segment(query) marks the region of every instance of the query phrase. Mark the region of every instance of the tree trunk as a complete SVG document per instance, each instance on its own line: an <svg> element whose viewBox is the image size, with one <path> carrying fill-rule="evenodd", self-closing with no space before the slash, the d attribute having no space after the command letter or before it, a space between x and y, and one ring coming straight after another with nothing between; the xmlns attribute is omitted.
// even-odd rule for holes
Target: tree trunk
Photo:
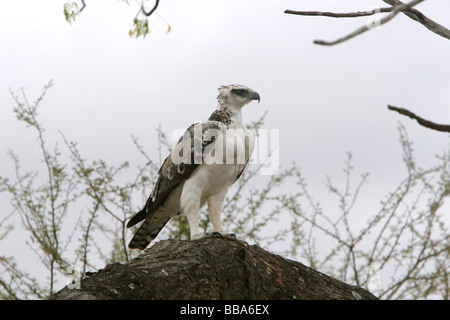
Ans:
<svg viewBox="0 0 450 320"><path fill-rule="evenodd" d="M53 295L51 299L61 300L70 299L82 300L89 299L207 299L225 299L229 300L242 299L252 300L307 299L378 299L373 295L364 289L351 286L305 266L298 262L292 261L270 253L254 245L250 246L243 241L222 237L208 237L193 241L171 240L160 241L131 262L109 264L105 268L82 279L76 289L67 286Z"/></svg>

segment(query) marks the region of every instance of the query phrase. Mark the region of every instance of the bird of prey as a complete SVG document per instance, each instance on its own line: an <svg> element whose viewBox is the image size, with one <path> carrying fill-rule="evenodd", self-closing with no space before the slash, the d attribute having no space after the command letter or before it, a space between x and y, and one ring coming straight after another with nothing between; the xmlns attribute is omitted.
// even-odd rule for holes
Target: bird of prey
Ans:
<svg viewBox="0 0 450 320"><path fill-rule="evenodd" d="M246 166L253 151L255 143L255 134L251 131L244 128L241 110L245 105L254 100L260 101L260 95L251 89L241 85L228 85L219 87L218 106L207 121L191 125L180 139L163 163L159 171L159 175L152 192L142 210L135 214L128 223L126 227L131 227L144 220L129 244L129 249L145 249L171 218L181 213L185 214L189 224L191 240L201 238L199 230L199 211L207 202L214 233L224 233L220 216L228 189L241 175Z"/></svg>

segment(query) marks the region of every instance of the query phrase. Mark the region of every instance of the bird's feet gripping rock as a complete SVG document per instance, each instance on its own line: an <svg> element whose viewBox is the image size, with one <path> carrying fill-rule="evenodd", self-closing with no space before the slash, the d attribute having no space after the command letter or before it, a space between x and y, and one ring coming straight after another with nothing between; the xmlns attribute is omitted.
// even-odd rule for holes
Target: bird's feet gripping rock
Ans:
<svg viewBox="0 0 450 320"><path fill-rule="evenodd" d="M221 238L226 238L236 240L236 235L233 233L226 234L215 231L213 232L212 232L210 236L212 237Z"/></svg>
<svg viewBox="0 0 450 320"><path fill-rule="evenodd" d="M193 235L190 239L192 240L196 240L204 238L225 238L233 240L237 240L236 235L233 233L231 233L227 234L216 231L211 232L213 233L197 234Z"/></svg>

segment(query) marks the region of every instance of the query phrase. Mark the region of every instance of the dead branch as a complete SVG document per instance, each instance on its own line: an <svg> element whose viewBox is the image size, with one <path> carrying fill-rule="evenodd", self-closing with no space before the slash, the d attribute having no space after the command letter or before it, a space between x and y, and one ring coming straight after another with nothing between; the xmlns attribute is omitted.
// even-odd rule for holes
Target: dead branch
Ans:
<svg viewBox="0 0 450 320"><path fill-rule="evenodd" d="M364 25L353 32L345 36L334 41L315 40L314 42L315 44L326 45L331 46L348 40L352 38L369 30L373 29L373 27L367 24ZM377 25L380 26L386 23L391 20L399 13L425 0L414 0L409 3L394 7L390 14L383 18L378 21Z"/></svg>
<svg viewBox="0 0 450 320"><path fill-rule="evenodd" d="M159 0L156 0L155 3L154 7L148 12L146 12L144 6L142 5L141 9L144 15L149 16L156 10L159 4Z"/></svg>
<svg viewBox="0 0 450 320"><path fill-rule="evenodd" d="M445 38L450 39L450 31L441 25L426 17L419 11L412 8L425 0L413 0L407 4L397 0L382 0L385 2L393 6L391 7L383 8L379 8L371 10L345 13L322 12L318 11L303 11L285 10L285 14L290 14L308 16L323 16L337 18L350 18L374 15L380 13L389 13L387 16L379 20L375 25L376 27L386 23L394 18L398 13L402 12L412 19L420 23L426 27L431 31ZM362 26L353 32L334 41L314 40L315 44L331 46L346 41L359 35L369 30L374 29L372 25L367 24Z"/></svg>
<svg viewBox="0 0 450 320"><path fill-rule="evenodd" d="M349 18L367 16L374 15L374 14L390 12L393 10L393 7L387 7L383 8L379 8L371 10L354 12L344 13L325 12L317 11L301 11L289 10L285 10L284 13L288 14L308 16L322 16L338 18Z"/></svg>
<svg viewBox="0 0 450 320"><path fill-rule="evenodd" d="M439 131L444 132L450 132L450 125L447 125L437 124L428 120L424 119L420 117L408 110L403 108L399 108L391 105L388 105L388 109L391 110L396 111L401 114L410 117L411 119L415 119L421 125L428 128Z"/></svg>
<svg viewBox="0 0 450 320"><path fill-rule="evenodd" d="M412 19L418 22L434 33L445 38L450 40L450 30L430 19L423 14L419 11L413 8L408 9L403 11L403 13ZM403 4L400 0L383 0L384 2L389 4L393 6L397 6Z"/></svg>

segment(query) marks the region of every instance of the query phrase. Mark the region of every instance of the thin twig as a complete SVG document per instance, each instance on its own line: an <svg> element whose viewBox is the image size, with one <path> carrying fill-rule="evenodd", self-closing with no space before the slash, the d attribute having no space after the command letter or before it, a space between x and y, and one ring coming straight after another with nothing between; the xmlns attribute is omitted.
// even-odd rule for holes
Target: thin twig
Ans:
<svg viewBox="0 0 450 320"><path fill-rule="evenodd" d="M382 0L385 2L393 6L392 7L378 8L372 10L344 13L325 12L317 11L305 11L285 10L285 14L290 14L306 16L323 16L337 18L350 18L368 16L380 13L386 13L391 12L386 17L376 22L376 27L389 21L400 12L402 12L410 18L418 22L434 33L447 39L450 39L450 30L428 18L419 11L412 7L425 0L414 0L406 4L398 0ZM367 25L361 27L348 35L334 41L315 40L314 44L326 45L330 46L343 42L352 38L373 28L372 26Z"/></svg>
<svg viewBox="0 0 450 320"><path fill-rule="evenodd" d="M334 41L314 40L315 44L331 46L336 44L341 43L357 36L369 30L374 29L369 25L367 24L362 26L353 32L349 34ZM394 7L390 14L378 21L377 26L381 26L381 25L386 23L391 20L399 13L406 10L410 8L425 0L413 0L411 2Z"/></svg>
<svg viewBox="0 0 450 320"><path fill-rule="evenodd" d="M287 14L299 15L308 16L323 16L337 18L348 18L368 16L380 13L385 13L390 12L395 8L391 7L386 7L382 8L378 8L371 10L354 12L344 13L325 12L317 11L305 11L285 10L284 13Z"/></svg>
<svg viewBox="0 0 450 320"><path fill-rule="evenodd" d="M149 16L156 10L159 4L159 0L156 0L155 3L154 7L148 12L146 12L144 6L142 5L141 9L144 15Z"/></svg>
<svg viewBox="0 0 450 320"><path fill-rule="evenodd" d="M450 40L450 30L430 19L423 14L419 11L413 8L408 9L403 11L404 14L410 18L421 24L428 29L434 33L445 38ZM398 6L404 3L398 0L383 0L384 2L389 4L393 6Z"/></svg>

